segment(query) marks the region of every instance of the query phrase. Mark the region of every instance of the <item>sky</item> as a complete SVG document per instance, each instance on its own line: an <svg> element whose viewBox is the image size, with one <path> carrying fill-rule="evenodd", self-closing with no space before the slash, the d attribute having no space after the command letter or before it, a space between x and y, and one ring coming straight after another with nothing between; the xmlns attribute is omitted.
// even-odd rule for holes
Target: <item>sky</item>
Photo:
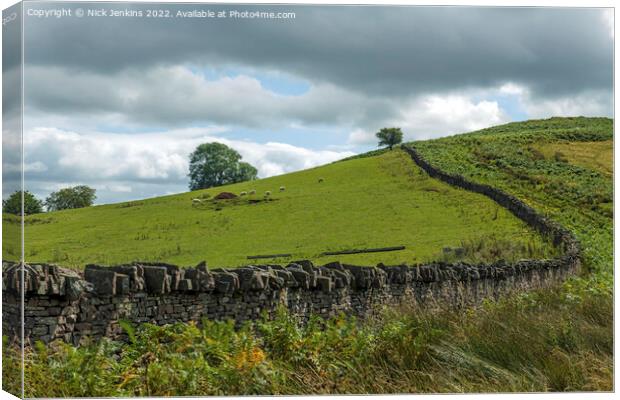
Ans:
<svg viewBox="0 0 620 400"><path fill-rule="evenodd" d="M233 147L265 177L312 167L376 148L375 132L383 127L400 126L407 140L429 139L519 120L557 116L613 116L613 11L605 9L344 6L107 4L80 7L123 11L169 10L173 18L102 17L75 17L76 4L27 3L24 25L24 135L26 188L43 199L53 190L82 183L96 188L100 204L188 191L188 154L200 143L218 141ZM176 12L193 10L294 12L295 19L181 18ZM19 109L18 97L4 106L3 148L10 148L17 124L11 124L11 111ZM4 53L3 65L4 82L19 75L19 57ZM18 174L10 156L3 161L4 198ZM73 9L72 17L41 17L48 11L61 8Z"/></svg>

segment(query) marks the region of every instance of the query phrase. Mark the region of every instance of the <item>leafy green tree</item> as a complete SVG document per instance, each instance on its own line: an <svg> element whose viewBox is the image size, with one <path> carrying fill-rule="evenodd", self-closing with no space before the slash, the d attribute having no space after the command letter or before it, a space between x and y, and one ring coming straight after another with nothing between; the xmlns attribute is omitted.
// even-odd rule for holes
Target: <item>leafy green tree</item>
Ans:
<svg viewBox="0 0 620 400"><path fill-rule="evenodd" d="M402 143L403 134L400 128L393 127L395 128L383 128L378 132L376 133L376 137L380 140L378 145L383 146L387 145L391 151L393 146Z"/></svg>
<svg viewBox="0 0 620 400"><path fill-rule="evenodd" d="M12 194L5 200L2 201L2 213L8 213L17 215L21 215L21 205L22 191L17 191ZM24 201L24 214L26 215L39 213L43 213L43 202L35 197L33 194L28 191L23 191Z"/></svg>
<svg viewBox="0 0 620 400"><path fill-rule="evenodd" d="M45 203L48 211L52 211L81 208L91 206L94 202L96 198L96 190L85 185L80 185L72 187L64 188L50 194L50 196L46 198Z"/></svg>
<svg viewBox="0 0 620 400"><path fill-rule="evenodd" d="M257 179L257 169L248 163L240 161L242 157L237 151L221 143L214 142L199 145L196 149L190 156L189 176L190 180L189 186L190 190L197 190L201 189Z"/></svg>

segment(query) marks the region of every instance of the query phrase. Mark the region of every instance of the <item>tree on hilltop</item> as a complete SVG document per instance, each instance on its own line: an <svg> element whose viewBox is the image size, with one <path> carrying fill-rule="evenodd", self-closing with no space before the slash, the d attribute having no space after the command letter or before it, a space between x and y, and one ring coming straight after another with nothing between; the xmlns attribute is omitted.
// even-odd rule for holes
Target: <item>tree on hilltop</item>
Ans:
<svg viewBox="0 0 620 400"><path fill-rule="evenodd" d="M22 191L15 191L6 199L2 201L2 212L17 215L21 215L22 209ZM35 197L33 194L28 191L23 191L24 207L24 214L27 215L41 213L43 212L43 202Z"/></svg>
<svg viewBox="0 0 620 400"><path fill-rule="evenodd" d="M256 179L257 177L257 169L248 163L241 161L241 155L235 150L221 143L215 142L200 144L190 156L189 176L190 180L189 187L191 191Z"/></svg>
<svg viewBox="0 0 620 400"><path fill-rule="evenodd" d="M64 188L50 194L50 196L46 198L45 203L48 211L56 211L60 210L81 208L91 206L96 198L96 190L85 185L80 185L72 187Z"/></svg>
<svg viewBox="0 0 620 400"><path fill-rule="evenodd" d="M380 140L378 146L388 146L391 151L393 146L402 143L403 134L400 128L392 127L394 128L383 128L378 132L376 133L376 137Z"/></svg>

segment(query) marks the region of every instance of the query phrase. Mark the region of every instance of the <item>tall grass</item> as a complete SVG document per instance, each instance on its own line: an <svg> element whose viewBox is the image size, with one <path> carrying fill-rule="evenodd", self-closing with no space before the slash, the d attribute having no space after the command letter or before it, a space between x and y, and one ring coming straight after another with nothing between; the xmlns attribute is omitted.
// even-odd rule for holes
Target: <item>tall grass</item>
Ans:
<svg viewBox="0 0 620 400"><path fill-rule="evenodd" d="M438 253L435 259L447 262L463 261L475 264L484 263L491 263L501 259L511 263L525 258L530 259L539 259L552 258L559 255L559 251L551 245L550 240L546 239L545 245L541 245L541 240L517 241L509 235L503 235L501 238L494 234L474 239L462 240L460 247L453 248L449 247L444 248L441 253Z"/></svg>
<svg viewBox="0 0 620 400"><path fill-rule="evenodd" d="M383 311L378 317L362 321L346 316L325 320L314 318L305 326L298 324L294 317L281 310L273 321L264 320L237 330L231 322L204 321L201 327L194 324L180 324L161 327L145 324L131 330L131 343L117 343L107 340L79 348L64 344L36 346L26 353L26 396L36 397L97 396L131 396L368 393L474 392L612 390L612 303L610 293L576 285L571 280L561 288L515 296L496 303L486 303L477 308L464 310L402 308ZM4 389L15 392L20 387L15 371L4 369ZM4 365L10 365L20 357L16 348L4 346Z"/></svg>

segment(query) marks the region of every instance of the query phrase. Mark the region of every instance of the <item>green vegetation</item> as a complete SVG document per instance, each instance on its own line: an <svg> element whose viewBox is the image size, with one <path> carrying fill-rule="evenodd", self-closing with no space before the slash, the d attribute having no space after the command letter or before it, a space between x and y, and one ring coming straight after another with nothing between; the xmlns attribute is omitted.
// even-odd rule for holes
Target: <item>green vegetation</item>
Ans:
<svg viewBox="0 0 620 400"><path fill-rule="evenodd" d="M157 327L146 324L136 328L125 326L133 340L128 344L102 342L77 349L65 345L37 346L26 354L27 397L169 395L280 394L559 391L611 391L613 387L613 186L612 177L591 153L611 154L602 147L612 145L612 120L602 118L557 118L509 124L451 138L414 143L424 156L435 165L478 182L491 184L519 197L572 230L581 241L584 251L584 273L553 289L520 294L468 310L385 309L379 318L359 321L341 316L330 321L314 320L304 329L283 312L272 322L263 321L236 331L229 323L204 321L204 326L180 325ZM423 230L441 220L441 213L422 205L435 201L446 213L466 200L462 191L446 188L409 165L399 150L368 158L360 157L321 168L257 182L256 189L273 190L276 182L287 185L287 191L260 207L286 204L286 196L296 197L293 180L309 185L324 176L324 186L312 185L308 191L321 193L312 199L320 203L338 190L352 190L362 184L365 190L355 194L375 193L389 211L382 218L403 212L412 219L411 204L419 205L428 222L405 225ZM3 390L19 392L19 351L5 343L3 350ZM405 189L415 201L404 204L409 211L387 207L397 188ZM117 210L145 207L172 200L185 204L195 194L149 200ZM503 236L484 246L490 255L511 250ZM468 256L479 255L476 239L462 238ZM362 179L347 187L354 170L361 170ZM424 191L424 186L439 189L441 196L431 197L435 191ZM475 203L474 210L489 203ZM241 184L235 191L248 189ZM48 225L32 223L28 227Z"/></svg>
<svg viewBox="0 0 620 400"><path fill-rule="evenodd" d="M611 305L613 290L613 170L611 163L613 154L613 120L605 118L581 118L555 118L514 123L482 130L477 132L414 144L428 161L446 171L462 175L471 180L495 186L522 199L538 210L573 231L582 244L584 272L582 276L571 279L560 289L560 304L574 303L571 307L590 313L593 306L592 298L596 297ZM612 319L612 307L600 316L605 328L596 333L607 341L613 342ZM612 369L612 352L608 349L606 353L609 358L604 364L598 364L599 360L586 358L590 368ZM524 324L534 324L536 319L549 317L551 313L543 308ZM584 331L575 336L579 340L587 340L590 333ZM551 359L555 355L541 352L540 359L544 361ZM604 380L607 390L611 390L612 382L610 377ZM572 319L567 316L563 323L571 323ZM506 349L513 345L507 342Z"/></svg>
<svg viewBox="0 0 620 400"><path fill-rule="evenodd" d="M613 141L608 140L593 142L565 142L547 143L540 145L532 146L532 151L538 150L547 159L553 158L587 168L592 169L609 176L613 175Z"/></svg>
<svg viewBox="0 0 620 400"><path fill-rule="evenodd" d="M594 279L606 279L611 283L613 263L613 181L610 174L601 170L601 164L609 168L609 159L594 162L594 157L588 153L612 155L613 121L605 118L553 118L546 120L539 120L508 124L463 135L415 143L416 147L428 161L446 171L462 175L474 181L490 184L516 196L574 232L583 245L585 266L596 273L591 275ZM561 155L554 155L560 148L564 150ZM592 142L600 143L593 146Z"/></svg>
<svg viewBox="0 0 620 400"><path fill-rule="evenodd" d="M467 253L475 260L493 252L485 248L502 246L496 236L511 241L507 259L541 257L553 254L551 246L519 220L484 196L457 189L429 177L400 149L373 157L355 159L286 175L170 196L131 202L56 212L26 217L26 260L55 262L62 265L80 267L87 263L113 264L141 260L164 261L191 266L204 259L212 266L237 266L247 264L249 255L292 253L294 259L306 258L321 263L337 260L364 265L383 263L411 263L440 259L443 247L460 247L476 242L478 250ZM405 251L339 256L320 256L324 251L406 245ZM231 200L213 200L219 192L249 193ZM272 192L266 202L265 191ZM287 262L275 259L267 262Z"/></svg>
<svg viewBox="0 0 620 400"><path fill-rule="evenodd" d="M3 260L8 261L19 261L21 257L21 217L10 214L3 214L2 233L2 246Z"/></svg>
<svg viewBox="0 0 620 400"><path fill-rule="evenodd" d="M196 190L251 180L257 179L257 169L251 165L245 162L241 162L241 155L235 150L221 143L214 142L199 145L190 156L189 176L190 180L189 186L190 190Z"/></svg>
<svg viewBox="0 0 620 400"><path fill-rule="evenodd" d="M2 201L2 212L8 214L21 215L22 211L22 191L16 191L10 195L7 199ZM24 204L23 211L25 215L34 214L43 212L43 205L42 201L36 198L33 194L28 191L24 191L23 196Z"/></svg>
<svg viewBox="0 0 620 400"><path fill-rule="evenodd" d="M231 323L206 321L202 327L186 324L157 327L147 324L129 329L132 343L124 344L105 341L76 349L69 345L38 346L26 353L26 397L150 396L369 393L475 392L598 390L611 390L613 377L612 302L610 297L587 290L579 300L561 291L541 291L515 297L467 311L405 309L386 311L377 319L362 322L342 316L327 322L314 318L306 328L300 328L292 318L283 312L274 320L236 330ZM19 368L10 368L20 362L19 353L5 344L3 356L4 390L19 393Z"/></svg>
<svg viewBox="0 0 620 400"><path fill-rule="evenodd" d="M88 207L92 205L96 199L96 190L85 185L76 185L78 186L64 188L52 193L46 198L45 203L48 211L55 211Z"/></svg>
<svg viewBox="0 0 620 400"><path fill-rule="evenodd" d="M379 131L375 135L379 140L378 146L388 146L388 150L392 150L395 145L402 143L403 133L400 128L383 128Z"/></svg>

